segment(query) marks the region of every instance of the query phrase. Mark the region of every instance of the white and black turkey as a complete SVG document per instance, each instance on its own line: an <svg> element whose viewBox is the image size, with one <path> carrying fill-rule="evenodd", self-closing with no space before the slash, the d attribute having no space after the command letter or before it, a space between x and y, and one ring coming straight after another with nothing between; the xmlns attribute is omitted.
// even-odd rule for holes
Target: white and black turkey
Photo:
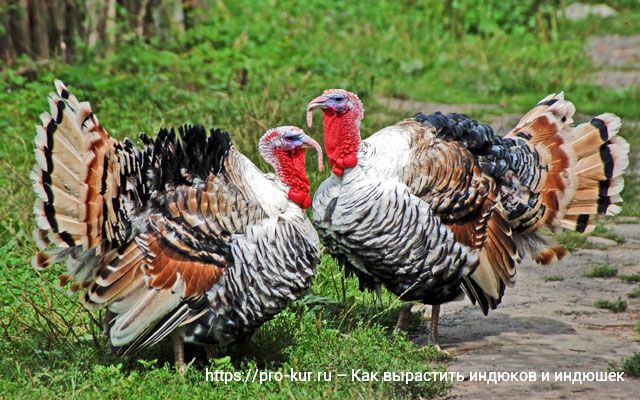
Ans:
<svg viewBox="0 0 640 400"><path fill-rule="evenodd" d="M528 252L539 263L549 263L563 257L566 251L562 246L547 244L537 232L544 226L587 232L593 228L593 215L617 215L623 186L622 174L628 165L629 144L618 135L621 120L613 114L603 114L573 128L574 106L560 93L543 98L505 137L496 136L491 128L459 114L418 114L380 131L361 141L360 124L364 110L356 94L333 88L311 101L307 109L307 121L311 127L313 109L321 109L324 123L324 145L334 173L318 188L313 201L313 220L326 249L344 263L347 270L356 274L363 286L371 288L381 284L402 299L432 305L431 340L437 345L439 305L453 300L465 293L487 313L501 302L506 287L515 283L516 266ZM405 306L398 321L399 328L410 310Z"/></svg>
<svg viewBox="0 0 640 400"><path fill-rule="evenodd" d="M55 81L57 92L49 95L50 113L41 114L42 125L37 127L35 156L37 163L31 173L37 198L34 209L37 225L34 235L41 252L34 257L34 267L42 268L53 262L66 260L68 272L60 276L60 285L70 284L71 291L80 291L81 302L89 309L106 307L112 317L108 326L109 341L118 354L127 354L155 344L173 332L176 360L180 368L184 367L183 340L194 343L220 345L241 341L307 290L319 259L319 239L304 211L310 205L309 188L305 167L305 148L314 147L321 154L320 145L297 128L289 126L270 129L260 140L260 153L275 169L276 175L263 173L231 144L229 134L218 129L207 132L200 126L184 126L177 131L162 129L154 141L142 133L143 146L137 149L129 139L119 142L110 137L86 102L79 102L60 81Z"/></svg>

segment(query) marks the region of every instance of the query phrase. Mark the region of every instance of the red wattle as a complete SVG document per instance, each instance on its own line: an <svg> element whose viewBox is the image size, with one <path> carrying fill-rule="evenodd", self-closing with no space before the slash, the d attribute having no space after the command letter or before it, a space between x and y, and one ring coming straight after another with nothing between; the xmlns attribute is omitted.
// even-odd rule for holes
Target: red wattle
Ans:
<svg viewBox="0 0 640 400"><path fill-rule="evenodd" d="M332 166L332 172L338 176L342 176L345 168L351 168L357 165L358 161L357 157L357 153L360 143L360 138L358 112L355 109L342 115L338 115L330 112L323 112L324 132L324 140L325 148L329 161Z"/></svg>
<svg viewBox="0 0 640 400"><path fill-rule="evenodd" d="M354 167L357 163L358 162L357 155L353 154L351 154L346 156L342 159L342 163L343 167L348 168Z"/></svg>
<svg viewBox="0 0 640 400"><path fill-rule="evenodd" d="M291 188L288 193L288 196L290 200L297 204L302 208L308 208L311 204L311 199L308 193L302 192L295 188Z"/></svg>
<svg viewBox="0 0 640 400"><path fill-rule="evenodd" d="M308 208L311 203L309 195L310 185L306 174L305 161L305 150L300 148L290 151L279 150L274 152L278 162L276 169L283 183L289 187L288 198L303 208Z"/></svg>
<svg viewBox="0 0 640 400"><path fill-rule="evenodd" d="M302 204L301 205L303 209L309 208L311 205L311 199L309 195L305 195L305 197Z"/></svg>

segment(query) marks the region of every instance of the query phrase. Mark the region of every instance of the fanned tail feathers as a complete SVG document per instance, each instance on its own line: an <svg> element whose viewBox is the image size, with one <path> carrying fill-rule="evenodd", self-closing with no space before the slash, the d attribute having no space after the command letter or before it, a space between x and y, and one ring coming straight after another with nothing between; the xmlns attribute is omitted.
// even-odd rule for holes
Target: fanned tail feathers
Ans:
<svg viewBox="0 0 640 400"><path fill-rule="evenodd" d="M596 215L616 215L621 211L621 207L617 204L623 201L620 195L624 187L624 181L622 176L629 164L628 154L630 149L628 142L618 135L621 124L619 117L609 113L605 113L594 118L590 121L577 126L574 131L575 139L570 145L578 159L574 172L577 182L577 188L560 223L562 227L575 230L579 232L590 232L594 227L592 217Z"/></svg>
<svg viewBox="0 0 640 400"><path fill-rule="evenodd" d="M539 193L542 206L542 217L538 219L536 223L527 227L527 232L534 232L544 225L554 225L558 224L577 188L577 182L570 172L575 166L577 159L570 145L573 135L572 125L575 108L572 103L564 100L564 95L561 93L548 96L542 100L530 111L522 117L518 125L506 136L526 141L530 147L539 153L539 161L543 171L542 177L536 187L530 188L535 192Z"/></svg>
<svg viewBox="0 0 640 400"><path fill-rule="evenodd" d="M33 187L37 197L34 207L37 228L34 232L34 240L42 251L52 244L54 248L33 257L32 263L35 268L42 268L55 261L66 258L69 272L59 277L62 285L73 278L76 282L70 289L74 291L81 287L86 287L97 264L97 257L103 252L102 241L105 232L102 224L105 214L110 215L114 222L118 222L118 210L112 202L105 202L106 198L112 197L119 174L114 172L114 167L109 160L114 143L93 113L88 102L79 102L60 81L55 81L56 92L49 95L50 113L43 113L40 117L42 125L36 126L35 151L36 164L31 173Z"/></svg>
<svg viewBox="0 0 640 400"><path fill-rule="evenodd" d="M610 113L605 113L575 127L572 126L575 108L571 102L565 100L563 93L549 95L543 99L528 113L521 119L517 127L512 130L508 136L517 139L524 139L540 155L540 166L544 172L538 186L530 189L540 193L544 216L535 224L527 228L527 232L534 232L544 225L566 228L580 232L589 232L594 228L593 215L614 215L620 212L621 192L624 186L622 175L628 166L629 144L618 133L621 125L620 118ZM561 246L553 245L541 250L533 257L538 263L547 264L560 259L566 254L566 250Z"/></svg>
<svg viewBox="0 0 640 400"><path fill-rule="evenodd" d="M67 271L59 276L60 287L67 286L71 292L81 291L80 299L87 309L107 308L112 315L109 331L111 343L122 355L156 343L179 326L188 323L205 312L209 303L205 293L221 273L219 269L203 272L206 263L197 264L179 251L174 251L174 260L163 256L170 250L168 244L146 240L150 211L162 212L166 206L162 196L182 185L189 187L225 170L224 161L231 147L229 133L214 128L208 134L202 126L185 126L175 130L162 129L154 141L142 133L143 148L138 151L130 140L118 141L112 139L98 121L88 102L79 102L60 81L55 81L56 92L49 95L50 113L41 114L42 125L36 127L35 152L36 164L31 174L37 199L34 208L37 226L33 238L42 251L33 256L32 264L38 270L54 262L66 260ZM200 201L193 194L189 199L189 209ZM177 212L186 207L181 196L179 205L173 204ZM198 247L197 243L186 243L187 247Z"/></svg>
<svg viewBox="0 0 640 400"><path fill-rule="evenodd" d="M81 103L71 95L60 81L56 81L57 93L51 93L49 97L50 113L43 113L40 117L42 125L36 126L35 152L36 164L31 174L34 190L38 198L34 207L38 229L34 234L37 244L43 248L52 243L65 248L79 245L88 248L96 244L96 233L98 229L98 215L101 211L102 205L93 198L97 195L90 185L97 179L104 160L99 159L98 155L103 153L110 144L110 139L93 114L88 103ZM36 263L43 261L42 257Z"/></svg>

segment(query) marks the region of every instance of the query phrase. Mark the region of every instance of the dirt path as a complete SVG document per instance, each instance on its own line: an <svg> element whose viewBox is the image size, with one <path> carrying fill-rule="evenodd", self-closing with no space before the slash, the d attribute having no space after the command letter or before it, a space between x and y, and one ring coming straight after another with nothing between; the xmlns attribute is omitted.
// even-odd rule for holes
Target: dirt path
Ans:
<svg viewBox="0 0 640 400"><path fill-rule="evenodd" d="M605 262L618 268L620 274L640 273L640 225L614 225L615 230L625 234L627 243L604 250L587 249L575 251L570 257L550 267L539 267L529 261L518 268L518 282L515 287L509 289L502 304L487 317L466 301L449 304L443 307L440 334L442 345L455 356L455 360L449 363L449 369L469 376L470 371L550 371L552 378L555 371L607 371L609 362L616 362L640 349L640 344L633 332L633 325L640 315L640 301L625 297L634 285L622 282L619 278L588 278L583 275L595 264ZM547 399L595 398L622 399L636 398L640 386L640 380L627 377L624 382L572 384L568 382L531 382L487 384L482 382L458 382L448 397L453 399L464 398L482 399L515 398L525 395ZM627 311L618 314L593 307L597 299L616 300L619 296L628 302ZM544 276L557 275L564 277L562 281L544 282ZM421 333L413 338L424 342L425 336Z"/></svg>
<svg viewBox="0 0 640 400"><path fill-rule="evenodd" d="M621 36L619 35L606 35L604 36L594 36L589 38L587 46L587 51L591 58L594 65L600 69L591 75L590 80L595 83L605 87L612 88L625 89L631 86L640 86L640 35Z"/></svg>

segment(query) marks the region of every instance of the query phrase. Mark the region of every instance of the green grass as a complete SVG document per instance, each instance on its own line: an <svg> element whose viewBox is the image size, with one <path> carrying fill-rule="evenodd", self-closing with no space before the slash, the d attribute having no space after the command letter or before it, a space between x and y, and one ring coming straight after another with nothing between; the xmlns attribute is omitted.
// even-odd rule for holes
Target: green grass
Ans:
<svg viewBox="0 0 640 400"><path fill-rule="evenodd" d="M627 295L627 297L631 298L638 299L640 298L640 285L636 285Z"/></svg>
<svg viewBox="0 0 640 400"><path fill-rule="evenodd" d="M192 350L186 355L199 357L184 378L173 372L171 346L162 344L133 357L118 359L109 353L104 339L90 322L79 323L72 315L81 311L74 300L42 283L38 289L16 294L23 303L21 310L12 307L15 318L9 321L11 333L0 342L4 356L0 361L0 392L10 397L23 393L27 387L33 397L51 397L73 395L86 399L98 390L103 397L130 398L140 391L148 398L166 397L168 387L177 398L205 397L256 398L279 398L285 393L296 398L314 398L321 393L328 398L365 398L374 394L379 398L400 398L431 397L445 393L450 382L378 382L364 383L351 381L351 368L374 372L395 371L412 371L416 372L445 371L447 367L433 365L445 361L447 357L430 346L418 347L403 337L391 334L401 303L385 293L381 300L372 294L358 292L356 279L342 280L337 264L325 256L317 278L308 296L293 303L289 308L259 330L248 344L242 356L235 349L230 360L223 359L217 365L207 364L202 355ZM322 372L346 373L348 377L329 382L317 381L305 383L287 381L259 383L232 382L225 384L205 381L206 368L246 374L259 369L264 374L287 373L291 370L312 372L313 377ZM323 286L332 276L339 280L337 291ZM41 289L46 293L46 298L39 301L33 299ZM47 314L54 310L68 310L59 316ZM43 313L42 317L25 317L32 312ZM63 331L67 326L70 330L66 336ZM343 298L342 285L348 298Z"/></svg>
<svg viewBox="0 0 640 400"><path fill-rule="evenodd" d="M623 371L628 375L636 377L640 377L640 352L636 352L629 357L622 359L618 368Z"/></svg>
<svg viewBox="0 0 640 400"><path fill-rule="evenodd" d="M0 260L0 394L9 398L29 393L31 398L71 397L160 398L222 397L229 398L406 398L429 397L446 392L446 385L432 382L359 384L344 382L297 384L273 382L265 385L235 383L226 385L204 382L202 361L183 377L172 372L165 344L140 355L143 362L110 356L94 319L100 320L100 313L88 313L78 305L77 296L68 296L54 286L60 265L37 274L28 266L35 247L31 240L33 195L28 174L33 161L34 124L46 105L53 78L61 78L80 99L88 99L104 126L115 138L136 137L140 130L152 134L163 126L197 123L229 129L236 146L264 170L268 169L255 150L258 139L267 128L287 124L304 125L306 103L326 88L343 87L359 93L367 110L361 127L365 135L412 114L387 110L375 100L381 96L449 103L482 103L490 105L491 112L524 113L544 95L563 90L582 114L613 112L627 119L640 116L640 91L636 88L613 90L600 88L588 80L594 68L583 48L593 22L574 24L552 17L547 6L532 16L508 5L491 7L472 1L459 2L465 13L448 13L440 1L327 2L322 0L265 2L243 1L214 1L212 18L186 33L166 42L144 42L123 34L114 55L102 59L100 49L82 50L70 65L53 60L46 67L21 58L17 65L0 69ZM359 292L354 279L345 279L333 260L325 256L308 298L298 302L258 331L246 356L236 356L219 368L245 373L256 366L267 371L307 370L322 371L358 368L382 371L428 371L445 361L429 347L421 347L390 333L401 302L383 291L381 301L371 294ZM634 178L626 178L623 214L640 216L640 183ZM616 32L628 21L637 21L640 11L630 6L624 9L623 21L597 25L597 33ZM558 238L570 250L585 246L586 236L563 232ZM313 191L328 172L317 172L312 159L308 166ZM631 140L632 152L640 150L640 136L624 128L621 134ZM36 74L27 77L17 74L18 67L32 63ZM236 81L237 73L245 68L249 74L246 85ZM317 125L307 131L321 141L321 128ZM485 117L488 113L480 111L473 117Z"/></svg>
<svg viewBox="0 0 640 400"><path fill-rule="evenodd" d="M614 268L607 264L599 264L592 267L591 270L586 273L585 272L585 276L591 278L608 278L616 276L619 271L615 268Z"/></svg>
<svg viewBox="0 0 640 400"><path fill-rule="evenodd" d="M597 247L596 245L589 243L587 239L589 235L572 231L564 230L553 235L555 241L564 246L571 252L581 248L586 248ZM618 244L621 244L625 242L625 238L621 235L607 228L600 224L597 224L591 235L613 240ZM624 203L623 210L624 210L628 203ZM632 213L624 215L631 215Z"/></svg>
<svg viewBox="0 0 640 400"><path fill-rule="evenodd" d="M381 378L384 371L436 371L428 365L434 360L443 360L442 356L430 347L418 348L400 336L391 336L380 326L356 325L347 334L326 324L312 311L301 315L293 312L284 312L261 331L251 348L253 356L237 364L230 362L228 357L213 363L189 367L185 377L176 374L166 361L154 359L122 362L101 355L88 346L78 345L64 362L54 360L61 356L38 354L28 361L13 352L2 362L7 379L0 381L0 391L10 398L17 397L29 389L32 397L64 397L91 398L98 393L101 398L137 398L140 394L147 398L212 398L280 398L284 394L293 398L314 398L321 393L327 398L366 398L373 394L379 398L402 398L431 397L444 393L449 384L445 382L415 382L407 384L403 382L351 382L351 368L380 373ZM272 379L260 383L230 381L226 383L213 381L213 374L207 382L207 371L221 370L226 372L248 374L258 369L267 380L267 374L272 373ZM291 371L312 372L313 381L301 383L282 378ZM317 381L318 372L334 373L333 382ZM44 369L37 366L41 358L51 359ZM347 373L347 378L336 378L336 373ZM274 341L274 336L287 341ZM437 367L438 371L444 371L444 367Z"/></svg>
<svg viewBox="0 0 640 400"><path fill-rule="evenodd" d="M637 176L633 175L625 177L625 186L624 190L622 194L623 200L623 206L621 214L625 216L640 217L640 202L636 201L636 199L640 198L640 181ZM637 144L635 148L638 148ZM640 136L636 134L635 136Z"/></svg>
<svg viewBox="0 0 640 400"><path fill-rule="evenodd" d="M640 282L640 273L636 273L627 275L626 274L618 275L618 278L625 282L630 283L636 283Z"/></svg>
<svg viewBox="0 0 640 400"><path fill-rule="evenodd" d="M597 225L591 234L600 237L612 240L616 242L617 244L621 244L625 242L624 236L613 231L607 228L602 225Z"/></svg>
<svg viewBox="0 0 640 400"><path fill-rule="evenodd" d="M623 299L619 298L614 301L603 299L598 300L594 303L595 307L603 309L607 309L615 313L622 312L627 309L627 303Z"/></svg>
<svg viewBox="0 0 640 400"><path fill-rule="evenodd" d="M548 275L543 277L544 282L550 282L563 281L564 279L564 277L560 275Z"/></svg>
<svg viewBox="0 0 640 400"><path fill-rule="evenodd" d="M572 231L566 230L565 230L553 235L554 241L564 246L568 251L572 252L580 248L585 248L587 241L587 235Z"/></svg>

